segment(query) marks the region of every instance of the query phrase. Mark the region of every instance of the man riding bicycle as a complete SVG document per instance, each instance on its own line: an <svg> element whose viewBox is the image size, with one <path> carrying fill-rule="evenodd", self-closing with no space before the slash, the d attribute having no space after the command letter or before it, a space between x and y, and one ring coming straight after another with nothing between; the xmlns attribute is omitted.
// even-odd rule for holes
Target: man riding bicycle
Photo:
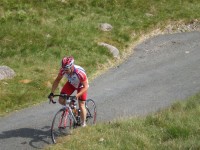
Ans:
<svg viewBox="0 0 200 150"><path fill-rule="evenodd" d="M86 115L85 102L87 98L87 91L89 87L87 76L84 69L80 66L74 64L74 59L71 55L70 57L64 57L61 62L61 67L59 72L52 86L51 92L49 95L50 100L53 100L54 93L59 83L63 77L64 75L68 80L63 87L61 91L61 94L66 94L70 96L76 89L77 92L76 97L78 101L79 107L81 111L81 118L82 126L85 127L86 125ZM59 97L59 103L63 105L65 105L65 100L61 97Z"/></svg>

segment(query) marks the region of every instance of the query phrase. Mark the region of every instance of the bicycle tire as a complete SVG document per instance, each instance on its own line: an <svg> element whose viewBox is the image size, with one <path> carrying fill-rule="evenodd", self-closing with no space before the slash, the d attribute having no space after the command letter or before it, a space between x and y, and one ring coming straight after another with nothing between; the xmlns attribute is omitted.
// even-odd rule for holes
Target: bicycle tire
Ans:
<svg viewBox="0 0 200 150"><path fill-rule="evenodd" d="M73 127L73 119L70 118L69 113L64 109L60 109L55 115L52 122L51 131L51 137L54 144L58 142L59 137L65 136L71 134L71 131Z"/></svg>
<svg viewBox="0 0 200 150"><path fill-rule="evenodd" d="M85 101L87 102L85 103L87 112L86 119L87 124L90 125L97 123L96 122L97 111L95 102L93 101L95 100L89 99Z"/></svg>

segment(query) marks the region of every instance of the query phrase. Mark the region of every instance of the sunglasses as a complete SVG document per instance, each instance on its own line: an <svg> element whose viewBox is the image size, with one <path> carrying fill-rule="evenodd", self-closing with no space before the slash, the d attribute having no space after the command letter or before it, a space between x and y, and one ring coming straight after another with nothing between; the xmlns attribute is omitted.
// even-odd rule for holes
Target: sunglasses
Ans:
<svg viewBox="0 0 200 150"><path fill-rule="evenodd" d="M72 68L63 68L64 71L68 71Z"/></svg>

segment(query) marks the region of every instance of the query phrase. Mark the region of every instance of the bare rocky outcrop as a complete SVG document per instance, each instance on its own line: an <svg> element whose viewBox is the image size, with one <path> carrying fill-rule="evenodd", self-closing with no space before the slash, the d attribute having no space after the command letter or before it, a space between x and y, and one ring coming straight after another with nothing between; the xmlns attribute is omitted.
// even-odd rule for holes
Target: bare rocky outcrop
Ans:
<svg viewBox="0 0 200 150"><path fill-rule="evenodd" d="M173 21L171 24L167 25L165 29L164 28L164 33L170 33L168 34L176 33L189 32L196 31L200 31L200 21L198 19L194 19L194 20L188 23L178 22L173 23Z"/></svg>
<svg viewBox="0 0 200 150"><path fill-rule="evenodd" d="M167 23L167 24L164 28L160 29L160 28L156 29L150 33L152 34L150 35L151 37L154 36L161 34L168 34L181 33L185 32L200 31L200 20L196 19L193 20L193 21L186 23L182 21L175 22L171 22ZM144 35L148 37L146 38L149 38L149 35Z"/></svg>
<svg viewBox="0 0 200 150"><path fill-rule="evenodd" d="M6 79L10 79L12 78L16 75L14 71L14 70L7 66L0 66L0 80Z"/></svg>
<svg viewBox="0 0 200 150"><path fill-rule="evenodd" d="M126 55L124 56L128 56L129 54L130 53L132 53L132 49L134 49L134 47L140 43L141 43L147 39L154 37L158 35L171 34L187 32L191 32L200 31L200 21L199 19L195 19L189 22L185 22L184 20L176 21L171 21L166 23L164 27L160 27L153 29L151 32L142 34L140 35L140 39L132 44L128 50L129 53ZM134 31L132 34L132 37L136 37L137 35Z"/></svg>

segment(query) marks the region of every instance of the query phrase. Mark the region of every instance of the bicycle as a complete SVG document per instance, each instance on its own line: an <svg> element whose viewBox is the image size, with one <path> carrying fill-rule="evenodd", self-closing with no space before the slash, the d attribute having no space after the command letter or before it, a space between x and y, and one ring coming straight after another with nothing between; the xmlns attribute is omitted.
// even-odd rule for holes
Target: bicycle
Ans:
<svg viewBox="0 0 200 150"><path fill-rule="evenodd" d="M57 142L57 138L63 136L71 134L72 130L73 129L79 127L77 126L81 126L80 114L81 112L79 108L77 108L76 97L74 96L68 96L64 94L60 94L58 95L54 95L54 97L60 96L61 97L66 100L66 105L57 112L54 117L52 122L51 129L51 137L54 144ZM91 99L87 99L85 105L85 106L87 113L86 117L86 121L88 125L91 125L96 123L96 116L97 114L95 102ZM49 102L52 102L53 104L57 103L53 100Z"/></svg>

